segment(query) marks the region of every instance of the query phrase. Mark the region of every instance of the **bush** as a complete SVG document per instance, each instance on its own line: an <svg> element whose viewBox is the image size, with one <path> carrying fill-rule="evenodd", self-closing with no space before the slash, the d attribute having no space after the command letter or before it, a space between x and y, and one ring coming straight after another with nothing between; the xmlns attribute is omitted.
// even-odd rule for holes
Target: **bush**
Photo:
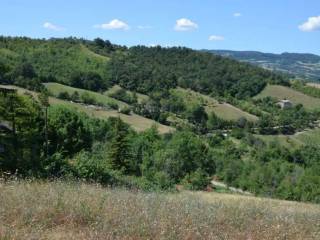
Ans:
<svg viewBox="0 0 320 240"><path fill-rule="evenodd" d="M108 101L107 106L111 108L111 109L118 110L119 108L118 104L114 102L109 102Z"/></svg>
<svg viewBox="0 0 320 240"><path fill-rule="evenodd" d="M130 108L125 106L126 107L123 107L118 111L123 114L130 115L131 111L131 109Z"/></svg>
<svg viewBox="0 0 320 240"><path fill-rule="evenodd" d="M81 101L82 99L83 103L88 104L95 104L97 103L95 98L88 93L86 92L85 92L81 94Z"/></svg>
<svg viewBox="0 0 320 240"><path fill-rule="evenodd" d="M57 97L60 99L66 100L70 100L70 96L68 92L64 91L62 92L60 92Z"/></svg>
<svg viewBox="0 0 320 240"><path fill-rule="evenodd" d="M186 176L182 181L182 183L184 186L186 188L190 190L204 190L210 183L210 179L206 173L202 170L201 169L197 169L196 171L187 175Z"/></svg>

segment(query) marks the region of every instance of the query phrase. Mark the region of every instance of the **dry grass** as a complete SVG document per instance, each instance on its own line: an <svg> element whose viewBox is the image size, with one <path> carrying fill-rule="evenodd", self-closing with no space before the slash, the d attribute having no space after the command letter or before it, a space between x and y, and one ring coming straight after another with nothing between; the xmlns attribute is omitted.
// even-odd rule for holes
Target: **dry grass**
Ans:
<svg viewBox="0 0 320 240"><path fill-rule="evenodd" d="M262 92L255 97L256 98L263 98L268 96L273 97L279 100L283 99L287 99L291 101L295 104L303 104L305 108L312 110L315 109L320 109L320 99L309 96L295 90L291 89L291 88L278 85L268 85Z"/></svg>
<svg viewBox="0 0 320 240"><path fill-rule="evenodd" d="M51 182L10 182L8 183L0 183L0 239L145 239L249 239L320 239L320 206L315 205L223 194L182 192L177 194L169 193L145 193L106 189L99 186L75 183Z"/></svg>

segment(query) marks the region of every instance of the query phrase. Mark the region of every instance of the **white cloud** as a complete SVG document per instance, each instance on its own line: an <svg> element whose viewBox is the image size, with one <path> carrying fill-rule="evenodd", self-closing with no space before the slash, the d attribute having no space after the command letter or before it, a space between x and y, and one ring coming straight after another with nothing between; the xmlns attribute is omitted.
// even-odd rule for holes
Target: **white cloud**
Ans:
<svg viewBox="0 0 320 240"><path fill-rule="evenodd" d="M63 31L64 29L65 28L56 25L49 22L45 22L43 25L44 28L56 31Z"/></svg>
<svg viewBox="0 0 320 240"><path fill-rule="evenodd" d="M315 16L317 17L312 17L308 18L308 21L302 24L298 27L301 31L309 32L317 30L320 30L320 16Z"/></svg>
<svg viewBox="0 0 320 240"><path fill-rule="evenodd" d="M198 25L194 22L190 20L185 18L181 18L176 21L176 24L174 28L177 31L186 31L193 30L198 28Z"/></svg>
<svg viewBox="0 0 320 240"><path fill-rule="evenodd" d="M222 36L216 35L212 35L210 36L209 37L209 41L223 41L225 38Z"/></svg>
<svg viewBox="0 0 320 240"><path fill-rule="evenodd" d="M142 30L147 29L151 29L154 27L147 25L141 25L137 26L137 28Z"/></svg>
<svg viewBox="0 0 320 240"><path fill-rule="evenodd" d="M109 22L110 23L105 23L93 26L96 28L99 28L109 30L116 30L114 29L123 30L128 30L130 28L128 24L118 19L114 19Z"/></svg>
<svg viewBox="0 0 320 240"><path fill-rule="evenodd" d="M237 17L241 17L242 15L242 13L236 12L238 13L234 13L233 16L237 18Z"/></svg>

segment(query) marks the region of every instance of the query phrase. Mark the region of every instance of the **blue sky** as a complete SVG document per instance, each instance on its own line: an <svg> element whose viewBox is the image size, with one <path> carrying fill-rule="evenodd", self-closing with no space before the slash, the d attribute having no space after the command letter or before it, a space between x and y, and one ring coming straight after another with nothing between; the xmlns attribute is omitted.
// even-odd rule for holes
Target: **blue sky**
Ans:
<svg viewBox="0 0 320 240"><path fill-rule="evenodd" d="M0 35L13 36L24 36L42 38L75 36L90 39L98 37L109 40L114 43L131 46L139 44L144 45L185 46L197 49L205 49L254 50L279 53L284 52L307 52L320 54L320 0L160 0L112 0L92 0L88 1L80 0L0 0Z"/></svg>

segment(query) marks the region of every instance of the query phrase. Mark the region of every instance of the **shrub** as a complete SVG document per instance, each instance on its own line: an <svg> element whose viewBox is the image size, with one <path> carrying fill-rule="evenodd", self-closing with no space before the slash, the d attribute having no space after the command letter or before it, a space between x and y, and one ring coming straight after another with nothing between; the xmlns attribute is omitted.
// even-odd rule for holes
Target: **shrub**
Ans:
<svg viewBox="0 0 320 240"><path fill-rule="evenodd" d="M70 96L68 92L64 91L62 92L60 92L57 97L60 99L66 100L70 100Z"/></svg>
<svg viewBox="0 0 320 240"><path fill-rule="evenodd" d="M125 106L126 107L122 107L119 111L120 113L128 115L131 113L131 109L130 108Z"/></svg>
<svg viewBox="0 0 320 240"><path fill-rule="evenodd" d="M196 171L185 176L185 177L182 181L182 183L185 187L186 188L190 190L203 190L208 186L210 182L210 178L208 176L203 170L199 169L196 170Z"/></svg>

